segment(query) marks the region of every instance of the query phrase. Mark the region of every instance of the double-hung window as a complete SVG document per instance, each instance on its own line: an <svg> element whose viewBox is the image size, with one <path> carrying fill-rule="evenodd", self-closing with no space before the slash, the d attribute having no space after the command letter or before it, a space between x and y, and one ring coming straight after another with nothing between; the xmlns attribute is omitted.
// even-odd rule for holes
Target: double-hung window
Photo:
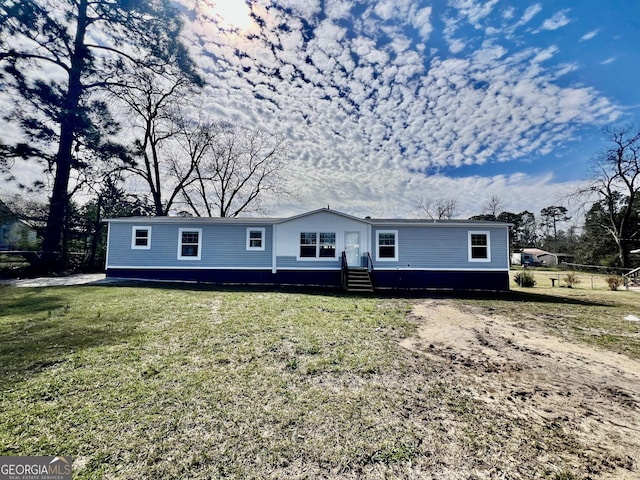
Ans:
<svg viewBox="0 0 640 480"><path fill-rule="evenodd" d="M335 232L302 232L300 235L300 241L299 258L336 258L336 236Z"/></svg>
<svg viewBox="0 0 640 480"><path fill-rule="evenodd" d="M131 249L151 249L151 234L152 228L149 226L142 227L140 226L133 226L132 229L132 236Z"/></svg>
<svg viewBox="0 0 640 480"><path fill-rule="evenodd" d="M317 233L312 233L304 232L300 234L300 258L316 258L317 237Z"/></svg>
<svg viewBox="0 0 640 480"><path fill-rule="evenodd" d="M377 259L383 261L398 261L398 234L397 230L381 230L377 232Z"/></svg>
<svg viewBox="0 0 640 480"><path fill-rule="evenodd" d="M246 250L257 251L265 251L265 228L248 228L246 236Z"/></svg>
<svg viewBox="0 0 640 480"><path fill-rule="evenodd" d="M178 259L183 260L201 260L202 229L180 228L179 232Z"/></svg>
<svg viewBox="0 0 640 480"><path fill-rule="evenodd" d="M468 235L468 262L491 262L490 237L490 233L486 231L470 231Z"/></svg>
<svg viewBox="0 0 640 480"><path fill-rule="evenodd" d="M319 252L318 256L321 258L336 258L336 233L319 233L320 242L319 243Z"/></svg>

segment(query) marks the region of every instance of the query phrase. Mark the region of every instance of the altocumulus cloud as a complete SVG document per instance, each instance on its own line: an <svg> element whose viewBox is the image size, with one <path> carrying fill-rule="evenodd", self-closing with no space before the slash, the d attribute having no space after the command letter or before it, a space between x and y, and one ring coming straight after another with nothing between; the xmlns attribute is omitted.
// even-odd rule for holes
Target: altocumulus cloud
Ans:
<svg viewBox="0 0 640 480"><path fill-rule="evenodd" d="M248 30L223 29L203 0L181 0L190 16L187 33L193 41L195 54L210 83L205 102L213 113L287 135L292 152L286 172L299 200L276 210L282 214L330 205L354 214L416 215L417 197L456 199L461 217L479 213L479 204L496 193L510 211L545 207L559 191L566 192L572 185L557 185L548 171L532 177L516 173L488 176L455 174L460 167L534 160L553 151L586 125L604 124L620 117L619 108L590 86L569 84L564 77L577 66L558 63L558 47L527 42L527 37L562 28L571 21L565 9L543 16L541 5L503 7L498 1L452 0L443 8L426 1L258 0L252 4L253 20ZM582 41L594 38L596 30L584 35Z"/></svg>

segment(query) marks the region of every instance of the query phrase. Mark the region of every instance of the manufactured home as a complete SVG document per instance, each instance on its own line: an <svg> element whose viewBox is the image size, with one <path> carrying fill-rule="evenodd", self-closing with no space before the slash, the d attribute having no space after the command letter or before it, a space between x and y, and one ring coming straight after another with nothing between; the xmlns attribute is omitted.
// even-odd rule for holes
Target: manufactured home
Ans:
<svg viewBox="0 0 640 480"><path fill-rule="evenodd" d="M286 218L125 217L108 219L108 236L106 274L110 277L201 282L215 284L282 286L287 285L342 288L352 291L367 291L394 289L509 290L508 223L456 220L387 219L360 218L325 208Z"/></svg>

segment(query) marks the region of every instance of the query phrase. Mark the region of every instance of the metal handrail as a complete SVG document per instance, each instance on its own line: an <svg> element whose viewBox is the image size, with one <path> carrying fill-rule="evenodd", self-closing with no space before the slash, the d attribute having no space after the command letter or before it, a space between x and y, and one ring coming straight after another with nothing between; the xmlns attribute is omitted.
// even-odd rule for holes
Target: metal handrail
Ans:
<svg viewBox="0 0 640 480"><path fill-rule="evenodd" d="M369 273L373 272L374 268L374 266L371 254L369 253L371 252L367 252L367 270Z"/></svg>
<svg viewBox="0 0 640 480"><path fill-rule="evenodd" d="M624 274L623 273L624 285L627 289L628 289L630 285L633 286L636 284L637 279L640 272L640 267L639 267Z"/></svg>
<svg viewBox="0 0 640 480"><path fill-rule="evenodd" d="M637 275L640 271L640 267L637 268L628 272L622 275L628 277L634 275L632 276L637 276Z"/></svg>
<svg viewBox="0 0 640 480"><path fill-rule="evenodd" d="M342 251L341 258L341 287L345 290L349 289L348 288L348 264L347 260L346 253L345 251Z"/></svg>

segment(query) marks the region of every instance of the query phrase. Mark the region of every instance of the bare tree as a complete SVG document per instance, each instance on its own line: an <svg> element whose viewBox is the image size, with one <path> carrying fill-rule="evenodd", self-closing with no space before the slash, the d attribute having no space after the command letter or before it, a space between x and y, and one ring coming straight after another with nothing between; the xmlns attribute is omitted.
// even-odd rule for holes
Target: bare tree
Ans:
<svg viewBox="0 0 640 480"><path fill-rule="evenodd" d="M129 82L121 88L114 88L115 94L127 104L127 112L132 120L133 132L138 136L135 140L134 152L139 161L126 169L141 178L148 187L157 216L167 216L177 196L187 182L191 180L197 159L190 154L185 163L181 154L174 148L180 137L184 137L188 144L193 133L189 131L189 121L183 111L176 107L176 103L193 91L195 86L192 78L177 70L160 75L150 72L134 72L135 82Z"/></svg>
<svg viewBox="0 0 640 480"><path fill-rule="evenodd" d="M601 222L599 226L609 233L617 246L617 254L621 266L625 268L628 264L629 243L632 230L632 219L637 200L640 187L640 131L634 131L630 128L606 129L604 132L610 143L610 147L597 156L594 166L594 173L590 183L587 187L578 191L575 195L582 196L596 196L597 201L607 215L600 216Z"/></svg>
<svg viewBox="0 0 640 480"><path fill-rule="evenodd" d="M192 205L192 203L185 192L196 190L206 192L205 180L202 175L202 171L206 169L205 160L211 153L215 143L216 125L204 119L197 122L184 119L178 123L179 133L176 138L179 153L177 157L172 158L170 167L172 176L177 182L172 194L175 199L179 193L181 198L186 199L188 206L199 216L215 216L209 204L205 204L206 214L199 215ZM189 212L182 211L182 215L193 215ZM182 162L179 157L187 158Z"/></svg>
<svg viewBox="0 0 640 480"><path fill-rule="evenodd" d="M418 207L422 212L426 218L433 219L451 219L454 215L456 207L456 201L452 199L440 199L434 200L420 196L418 203Z"/></svg>
<svg viewBox="0 0 640 480"><path fill-rule="evenodd" d="M279 196L291 194L285 187L282 169L288 152L284 137L270 134L260 129L253 129L240 125L225 123L223 124L212 124L207 127L213 130L208 136L202 131L198 134L199 142L211 142L205 152L195 149L200 159L195 167L193 180L182 187L181 194L193 215L200 216L236 217L241 214L253 213L263 211L263 196L268 193Z"/></svg>
<svg viewBox="0 0 640 480"><path fill-rule="evenodd" d="M489 215L490 215L495 219L497 219L501 209L502 209L502 203L497 195L493 194L489 200L487 205L484 211Z"/></svg>

